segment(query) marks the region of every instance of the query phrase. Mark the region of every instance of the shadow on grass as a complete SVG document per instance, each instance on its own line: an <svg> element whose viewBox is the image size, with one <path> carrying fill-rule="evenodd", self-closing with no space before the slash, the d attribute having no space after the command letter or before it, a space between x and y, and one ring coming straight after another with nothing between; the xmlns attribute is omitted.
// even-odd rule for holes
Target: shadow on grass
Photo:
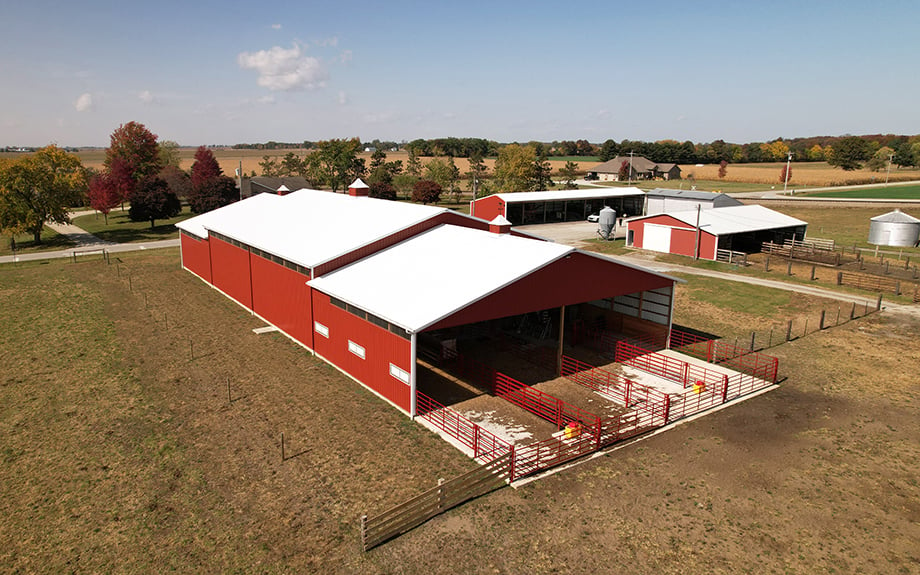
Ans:
<svg viewBox="0 0 920 575"><path fill-rule="evenodd" d="M128 243L169 239L178 237L178 232L173 224L161 224L152 228L134 229L128 228L101 230L93 234L103 240L118 243Z"/></svg>
<svg viewBox="0 0 920 575"><path fill-rule="evenodd" d="M178 217L154 221L155 225L151 227L149 221L134 222L130 220L127 211L114 211L110 213L106 222L105 218L99 214L88 214L74 219L73 224L103 240L118 243L130 243L178 238L178 231L175 224L192 216L189 207L185 206Z"/></svg>
<svg viewBox="0 0 920 575"><path fill-rule="evenodd" d="M22 235L16 236L16 254L49 251L64 250L74 247L76 244L65 236L58 234L46 227L41 234L42 243L35 243L31 235ZM14 255L8 237L3 237L0 247L0 255Z"/></svg>

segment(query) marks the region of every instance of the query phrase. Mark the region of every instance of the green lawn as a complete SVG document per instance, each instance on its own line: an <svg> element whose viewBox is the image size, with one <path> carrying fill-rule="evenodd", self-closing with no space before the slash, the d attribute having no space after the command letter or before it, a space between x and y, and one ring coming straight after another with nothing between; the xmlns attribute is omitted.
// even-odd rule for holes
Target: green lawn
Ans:
<svg viewBox="0 0 920 575"><path fill-rule="evenodd" d="M42 232L41 237L42 243L36 245L31 234L22 234L15 236L16 248L16 253L28 253L69 249L74 245L67 237L61 235L46 226ZM6 256L13 254L8 236L4 236L0 245L0 255Z"/></svg>
<svg viewBox="0 0 920 575"><path fill-rule="evenodd" d="M73 220L73 224L102 239L118 243L130 243L178 238L178 231L174 224L194 216L186 205L179 216L169 219L155 221L155 226L151 228L149 222L134 222L129 219L127 210L117 209L109 213L107 225L103 214L90 214L78 217Z"/></svg>
<svg viewBox="0 0 920 575"><path fill-rule="evenodd" d="M660 180L632 182L628 185L635 186L644 190L648 190L657 188L690 190L693 185L697 191L710 191L728 193L760 192L774 189L775 185L713 180L683 180L665 181ZM626 182L606 182L596 181L591 183L596 185L616 187L627 186Z"/></svg>
<svg viewBox="0 0 920 575"><path fill-rule="evenodd" d="M920 200L920 185L899 185L897 186L888 186L869 188L807 193L808 196L817 197L850 198L869 199L916 199Z"/></svg>

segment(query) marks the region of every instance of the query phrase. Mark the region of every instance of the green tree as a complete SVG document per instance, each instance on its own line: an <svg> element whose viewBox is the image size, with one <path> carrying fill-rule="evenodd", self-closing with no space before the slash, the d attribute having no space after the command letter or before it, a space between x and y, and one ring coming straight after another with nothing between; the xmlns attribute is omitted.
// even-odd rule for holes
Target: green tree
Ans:
<svg viewBox="0 0 920 575"><path fill-rule="evenodd" d="M159 142L158 147L158 152L159 162L162 167L173 166L177 168L180 167L180 148L178 143L174 141L169 140L165 141Z"/></svg>
<svg viewBox="0 0 920 575"><path fill-rule="evenodd" d="M358 158L358 154L361 148L361 143L358 138L346 139L335 139L317 142L316 149L307 158L310 165L309 172L313 175L312 180L321 185L327 186L334 192L346 188L355 178L364 176L365 169L363 158Z"/></svg>
<svg viewBox="0 0 920 575"><path fill-rule="evenodd" d="M888 165L890 157L895 156L895 150L887 146L883 146L877 150L867 162L866 167L872 171L878 171L886 169Z"/></svg>
<svg viewBox="0 0 920 575"><path fill-rule="evenodd" d="M261 175L265 177L280 177L282 174L282 168L280 163L275 157L268 155L264 155L262 159L259 163L260 171Z"/></svg>
<svg viewBox="0 0 920 575"><path fill-rule="evenodd" d="M19 230L31 233L36 244L41 244L41 232L46 222L69 223L68 208L82 199L87 188L87 173L77 156L68 153L54 145L50 145L6 165L0 172L0 225L6 230Z"/></svg>
<svg viewBox="0 0 920 575"><path fill-rule="evenodd" d="M408 147L408 157L406 169L406 173L413 176L420 177L422 173L422 166L415 147Z"/></svg>
<svg viewBox="0 0 920 575"><path fill-rule="evenodd" d="M600 149L599 155L599 159L602 163L610 160L617 156L618 150L618 145L616 141L612 139L607 139L602 145Z"/></svg>
<svg viewBox="0 0 920 575"><path fill-rule="evenodd" d="M571 161L567 161L564 166L559 172L560 177L562 178L566 187L570 189L576 189L575 179L577 179L579 166L578 163Z"/></svg>
<svg viewBox="0 0 920 575"><path fill-rule="evenodd" d="M861 138L854 136L848 136L840 138L832 144L827 160L830 165L838 167L846 171L852 171L862 168L862 162L869 159L869 150L867 142Z"/></svg>
<svg viewBox="0 0 920 575"><path fill-rule="evenodd" d="M503 147L499 152L495 163L493 180L497 189L504 192L530 191L533 181L533 166L536 156L534 148L517 144L510 144Z"/></svg>
<svg viewBox="0 0 920 575"><path fill-rule="evenodd" d="M544 155L540 155L535 157L531 166L531 181L529 191L538 191L547 190L554 187L554 183L552 179L552 170L551 165Z"/></svg>
<svg viewBox="0 0 920 575"><path fill-rule="evenodd" d="M468 190L474 194L474 198L478 196L488 174L488 170L481 154L477 151L470 155L469 160L469 169L466 173L467 179Z"/></svg>

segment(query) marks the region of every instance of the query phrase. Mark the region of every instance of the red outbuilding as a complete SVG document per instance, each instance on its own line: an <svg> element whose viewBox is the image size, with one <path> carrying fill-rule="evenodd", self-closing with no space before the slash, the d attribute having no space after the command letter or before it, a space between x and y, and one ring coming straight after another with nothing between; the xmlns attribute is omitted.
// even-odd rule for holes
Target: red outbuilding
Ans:
<svg viewBox="0 0 920 575"><path fill-rule="evenodd" d="M627 245L648 250L713 260L717 260L718 250L730 250L750 253L759 252L763 242L783 243L787 239L803 240L808 223L759 205L736 206L655 214L631 219L627 223Z"/></svg>
<svg viewBox="0 0 920 575"><path fill-rule="evenodd" d="M532 320L543 326L543 336L557 339L560 347L568 325L589 319L631 333L666 339L670 334L674 279L645 269L522 234L502 219L490 222L441 208L368 198L355 186L348 195L305 189L283 196L262 194L176 224L181 230L182 266L409 415L416 415L416 384L421 347L437 349Z"/></svg>

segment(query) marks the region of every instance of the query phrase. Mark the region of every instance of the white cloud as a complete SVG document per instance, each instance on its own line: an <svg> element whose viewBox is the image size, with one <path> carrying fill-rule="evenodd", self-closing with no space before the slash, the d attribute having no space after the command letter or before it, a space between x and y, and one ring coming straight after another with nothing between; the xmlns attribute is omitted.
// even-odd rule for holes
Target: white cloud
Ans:
<svg viewBox="0 0 920 575"><path fill-rule="evenodd" d="M344 64L350 62L352 59L353 55L351 50L344 50L339 56L339 61Z"/></svg>
<svg viewBox="0 0 920 575"><path fill-rule="evenodd" d="M349 101L347 95L344 91L339 91L338 95L337 96L337 103L342 106L346 105Z"/></svg>
<svg viewBox="0 0 920 575"><path fill-rule="evenodd" d="M326 47L336 47L338 44L338 37L329 37L331 38L322 39L314 42L317 46Z"/></svg>
<svg viewBox="0 0 920 575"><path fill-rule="evenodd" d="M268 50L264 50L252 53L246 52L238 54L238 63L241 68L256 70L259 75L257 83L262 86L274 91L290 91L308 89L324 88L328 75L317 58L306 56L299 45L295 44L291 49L286 49L276 46Z"/></svg>
<svg viewBox="0 0 920 575"><path fill-rule="evenodd" d="M92 109L93 105L93 99L92 94L88 93L84 93L78 97L78 99L74 102L74 106L77 112L82 112L87 111Z"/></svg>
<svg viewBox="0 0 920 575"><path fill-rule="evenodd" d="M144 90L139 92L138 96L141 101L146 104L153 103L155 99L152 93L148 90Z"/></svg>
<svg viewBox="0 0 920 575"><path fill-rule="evenodd" d="M255 101L259 104L274 104L275 102L275 97L272 95L267 95L259 98Z"/></svg>
<svg viewBox="0 0 920 575"><path fill-rule="evenodd" d="M275 30L280 30L282 27L281 23L271 24L271 28Z"/></svg>

